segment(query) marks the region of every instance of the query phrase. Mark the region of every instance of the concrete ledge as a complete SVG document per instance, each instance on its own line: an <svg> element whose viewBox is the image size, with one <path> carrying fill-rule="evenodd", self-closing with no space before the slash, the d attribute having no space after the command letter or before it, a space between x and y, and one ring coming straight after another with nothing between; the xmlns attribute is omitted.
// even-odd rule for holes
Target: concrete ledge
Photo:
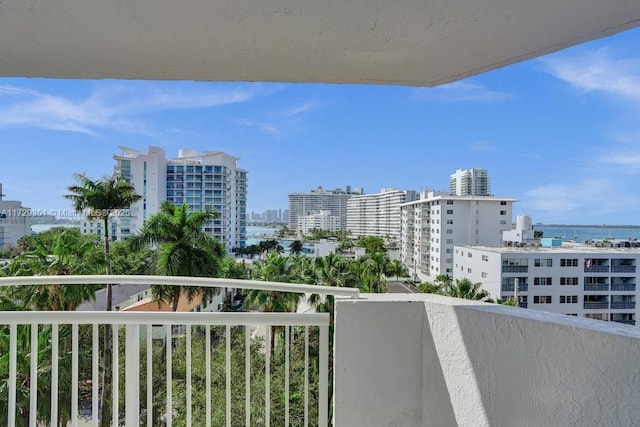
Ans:
<svg viewBox="0 0 640 427"><path fill-rule="evenodd" d="M633 425L640 417L640 378L636 372L640 362L640 331L635 328L586 319L430 295L364 295L361 300L340 300L336 302L335 375L335 418L337 426L466 426Z"/></svg>

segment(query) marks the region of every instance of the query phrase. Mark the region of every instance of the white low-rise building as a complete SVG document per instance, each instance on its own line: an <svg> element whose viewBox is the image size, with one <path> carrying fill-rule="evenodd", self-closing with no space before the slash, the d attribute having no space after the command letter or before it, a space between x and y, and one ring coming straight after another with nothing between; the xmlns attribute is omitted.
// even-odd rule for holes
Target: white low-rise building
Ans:
<svg viewBox="0 0 640 427"><path fill-rule="evenodd" d="M640 263L640 247L609 248L565 243L560 245L558 241L543 239L543 246L484 247L480 246L455 245L453 278L467 278L474 283L478 282L495 298L506 300L516 297L522 307L596 319L631 324L635 324L639 312L636 304L638 275L637 267ZM517 295L513 290L518 282Z"/></svg>

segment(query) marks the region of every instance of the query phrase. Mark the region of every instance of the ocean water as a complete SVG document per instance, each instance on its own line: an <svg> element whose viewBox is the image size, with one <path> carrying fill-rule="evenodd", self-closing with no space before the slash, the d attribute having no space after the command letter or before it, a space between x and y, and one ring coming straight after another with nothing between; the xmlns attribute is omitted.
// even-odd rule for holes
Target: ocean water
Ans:
<svg viewBox="0 0 640 427"><path fill-rule="evenodd" d="M561 225L554 226L546 225L533 225L534 230L544 232L543 237L558 237L565 241L573 241L583 243L587 240L602 239L606 238L611 239L640 239L640 226L593 226Z"/></svg>
<svg viewBox="0 0 640 427"><path fill-rule="evenodd" d="M246 226L247 236L247 246L260 243L259 242L267 239L274 238L277 228L270 227L256 226Z"/></svg>

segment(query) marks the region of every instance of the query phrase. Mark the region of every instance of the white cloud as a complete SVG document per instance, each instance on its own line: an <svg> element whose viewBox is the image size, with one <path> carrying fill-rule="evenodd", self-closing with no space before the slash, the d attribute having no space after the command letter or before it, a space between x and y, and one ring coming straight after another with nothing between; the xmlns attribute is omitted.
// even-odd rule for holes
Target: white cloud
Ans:
<svg viewBox="0 0 640 427"><path fill-rule="evenodd" d="M634 193L629 193L630 187L612 178L587 178L581 181L564 182L535 187L525 193L526 204L532 207L536 211L533 217L540 216L546 220L577 221L593 218L600 218L640 207L640 198Z"/></svg>
<svg viewBox="0 0 640 427"><path fill-rule="evenodd" d="M254 127L259 129L267 133L274 135L281 135L281 129L276 124L263 122L259 122L253 121L246 119L238 119L233 122L239 125L247 127Z"/></svg>
<svg viewBox="0 0 640 427"><path fill-rule="evenodd" d="M413 95L417 100L448 102L494 102L507 100L512 97L510 94L491 90L479 84L466 81L459 81L432 88L419 88L413 89Z"/></svg>
<svg viewBox="0 0 640 427"><path fill-rule="evenodd" d="M265 114L266 120L256 120L244 118L234 120L234 123L241 126L257 128L266 133L273 135L282 136L291 132L291 130L297 127L299 131L299 125L304 119L304 114L318 108L322 105L312 99L301 104L295 105L279 111Z"/></svg>
<svg viewBox="0 0 640 427"><path fill-rule="evenodd" d="M296 116L302 114L311 110L317 109L320 105L313 101L307 101L305 103L291 107L284 112L283 115L285 117L289 117Z"/></svg>
<svg viewBox="0 0 640 427"><path fill-rule="evenodd" d="M588 92L601 92L640 102L640 60L634 59L616 59L611 57L605 48L579 56L554 55L541 59L546 66L549 73L575 87Z"/></svg>
<svg viewBox="0 0 640 427"><path fill-rule="evenodd" d="M133 133L149 133L146 124L139 116L150 113L168 110L208 108L244 102L269 92L258 86L236 89L221 89L203 90L192 85L168 89L154 83L139 82L134 84L110 83L100 83L92 94L85 98L76 99L69 97L44 93L18 87L0 86L0 127L22 126L84 133L95 136L105 129L115 129Z"/></svg>
<svg viewBox="0 0 640 427"><path fill-rule="evenodd" d="M619 165L623 166L632 167L636 169L640 169L640 154L637 153L633 154L622 154L612 155L608 156L603 159L606 163L610 163L615 165Z"/></svg>
<svg viewBox="0 0 640 427"><path fill-rule="evenodd" d="M490 141L482 140L475 140L466 145L469 150L483 152L496 152L500 151L498 146L494 143Z"/></svg>

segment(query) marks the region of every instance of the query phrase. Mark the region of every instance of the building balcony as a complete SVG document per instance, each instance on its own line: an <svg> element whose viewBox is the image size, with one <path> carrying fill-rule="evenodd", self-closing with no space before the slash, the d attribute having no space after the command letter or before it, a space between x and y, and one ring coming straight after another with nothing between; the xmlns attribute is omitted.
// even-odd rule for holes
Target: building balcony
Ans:
<svg viewBox="0 0 640 427"><path fill-rule="evenodd" d="M611 286L611 291L631 291L635 292L636 290L636 284L619 284L613 283Z"/></svg>
<svg viewBox="0 0 640 427"><path fill-rule="evenodd" d="M584 284L584 291L586 292L590 292L609 291L609 284Z"/></svg>
<svg viewBox="0 0 640 427"><path fill-rule="evenodd" d="M502 284L501 287L501 291L504 292L513 292L515 287L514 284ZM520 292L524 292L528 291L528 284L526 283L519 283L518 286L518 291Z"/></svg>
<svg viewBox="0 0 640 427"><path fill-rule="evenodd" d="M613 310L635 310L636 306L635 302L628 301L618 302L612 301L611 303L611 307L609 307Z"/></svg>
<svg viewBox="0 0 640 427"><path fill-rule="evenodd" d="M527 273L528 271L528 266L511 266L503 265L502 268L502 272L505 273Z"/></svg>
<svg viewBox="0 0 640 427"><path fill-rule="evenodd" d="M636 325L636 321L634 320L621 320L623 319L618 320L614 319L613 322L625 324L630 325Z"/></svg>
<svg viewBox="0 0 640 427"><path fill-rule="evenodd" d="M626 265L621 265L619 266L612 266L611 268L611 272L614 273L635 273L636 271L636 266Z"/></svg>
<svg viewBox="0 0 640 427"><path fill-rule="evenodd" d="M607 302L584 302L584 306L583 304L584 309L589 310L605 310L609 309L609 303Z"/></svg>
<svg viewBox="0 0 640 427"><path fill-rule="evenodd" d="M584 272L587 273L608 273L609 271L609 266L605 265L599 266L601 265L595 265L597 266L584 267Z"/></svg>
<svg viewBox="0 0 640 427"><path fill-rule="evenodd" d="M353 289L219 279L185 278L183 285L209 285L295 292L336 293L333 351L330 346L330 316L325 313L168 313L119 312L0 312L0 344L7 364L0 364L0 383L8 385L1 399L0 425L41 425L28 416L51 407L53 416L46 424L59 425L58 412L71 414L70 425L79 425L80 415L97 424L101 412L98 403L102 381L98 368L101 356L99 336L106 324L114 326L112 392L118 398L109 412L123 425L330 425L330 412L334 426L385 426L592 425L632 425L640 416L637 395L636 367L640 364L640 331L630 328L624 330L584 319L478 302L424 294L359 294ZM61 277L63 283L135 283L134 276ZM0 278L0 287L12 284L44 284L48 278ZM593 360L606 360L607 375L593 375L593 371L579 366L592 366ZM183 279L143 276L140 280L166 285ZM568 402L590 402L582 407L579 416ZM46 351L29 352L30 344L47 346ZM50 375L29 376L44 367ZM47 394L30 392L47 389Z"/></svg>

